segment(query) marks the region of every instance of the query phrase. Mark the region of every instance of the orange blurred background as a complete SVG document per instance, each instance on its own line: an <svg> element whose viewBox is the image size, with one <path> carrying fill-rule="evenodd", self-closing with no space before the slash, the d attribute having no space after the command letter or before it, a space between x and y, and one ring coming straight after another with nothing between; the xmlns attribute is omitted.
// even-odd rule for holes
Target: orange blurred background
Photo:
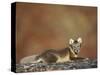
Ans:
<svg viewBox="0 0 100 75"><path fill-rule="evenodd" d="M44 50L53 49L59 50L60 49L64 48L68 46L68 42L70 38L76 39L78 37L82 37L83 41L81 50L79 56L86 57L88 57L92 59L97 58L97 8L95 7L78 6L60 5L48 4L30 3L16 3L16 62L19 63L19 62L23 57L39 53L43 52Z"/></svg>

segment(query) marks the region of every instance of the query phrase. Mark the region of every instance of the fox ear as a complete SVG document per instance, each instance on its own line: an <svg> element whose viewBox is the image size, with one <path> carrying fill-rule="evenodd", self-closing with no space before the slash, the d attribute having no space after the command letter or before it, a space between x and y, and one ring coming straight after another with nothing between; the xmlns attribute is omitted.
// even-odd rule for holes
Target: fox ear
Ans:
<svg viewBox="0 0 100 75"><path fill-rule="evenodd" d="M69 44L71 44L75 41L72 39L71 39L69 40Z"/></svg>
<svg viewBox="0 0 100 75"><path fill-rule="evenodd" d="M82 38L80 37L76 40L80 43L82 43Z"/></svg>

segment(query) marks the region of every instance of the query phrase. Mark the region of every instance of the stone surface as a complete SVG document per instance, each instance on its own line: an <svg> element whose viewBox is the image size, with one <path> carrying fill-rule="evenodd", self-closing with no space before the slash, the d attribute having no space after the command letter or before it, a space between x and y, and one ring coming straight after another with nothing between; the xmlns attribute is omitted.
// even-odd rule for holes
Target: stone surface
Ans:
<svg viewBox="0 0 100 75"><path fill-rule="evenodd" d="M80 60L75 60L68 62L63 63L59 63L45 64L41 63L35 64L30 63L28 64L16 64L16 71L17 73L24 72L37 72L48 71L61 70L67 70L78 69L82 69L93 68L97 68L97 60L96 59L92 60L93 59L89 59L85 60L84 59Z"/></svg>

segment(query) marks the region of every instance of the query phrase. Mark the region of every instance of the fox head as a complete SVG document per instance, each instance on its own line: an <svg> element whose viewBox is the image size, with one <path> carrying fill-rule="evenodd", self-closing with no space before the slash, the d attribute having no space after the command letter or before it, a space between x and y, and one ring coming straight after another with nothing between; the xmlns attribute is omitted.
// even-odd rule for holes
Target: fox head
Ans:
<svg viewBox="0 0 100 75"><path fill-rule="evenodd" d="M71 48L75 54L78 54L80 51L82 40L82 38L80 36L79 38L75 40L71 39L69 40L69 44Z"/></svg>

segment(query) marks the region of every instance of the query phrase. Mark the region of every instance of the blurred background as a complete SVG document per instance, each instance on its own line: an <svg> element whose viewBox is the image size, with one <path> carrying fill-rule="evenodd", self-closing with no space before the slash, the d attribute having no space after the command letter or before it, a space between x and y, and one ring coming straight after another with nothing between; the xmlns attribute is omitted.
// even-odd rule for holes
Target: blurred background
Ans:
<svg viewBox="0 0 100 75"><path fill-rule="evenodd" d="M96 59L97 57L97 8L95 7L77 6L61 5L47 4L29 3L16 3L16 62L19 63L19 62L23 57L30 56L30 55L37 54L49 49L54 49L59 50L68 47L68 42L70 38L76 39L79 37L81 37L83 41L81 50L79 56L83 57L87 57L92 59Z"/></svg>

